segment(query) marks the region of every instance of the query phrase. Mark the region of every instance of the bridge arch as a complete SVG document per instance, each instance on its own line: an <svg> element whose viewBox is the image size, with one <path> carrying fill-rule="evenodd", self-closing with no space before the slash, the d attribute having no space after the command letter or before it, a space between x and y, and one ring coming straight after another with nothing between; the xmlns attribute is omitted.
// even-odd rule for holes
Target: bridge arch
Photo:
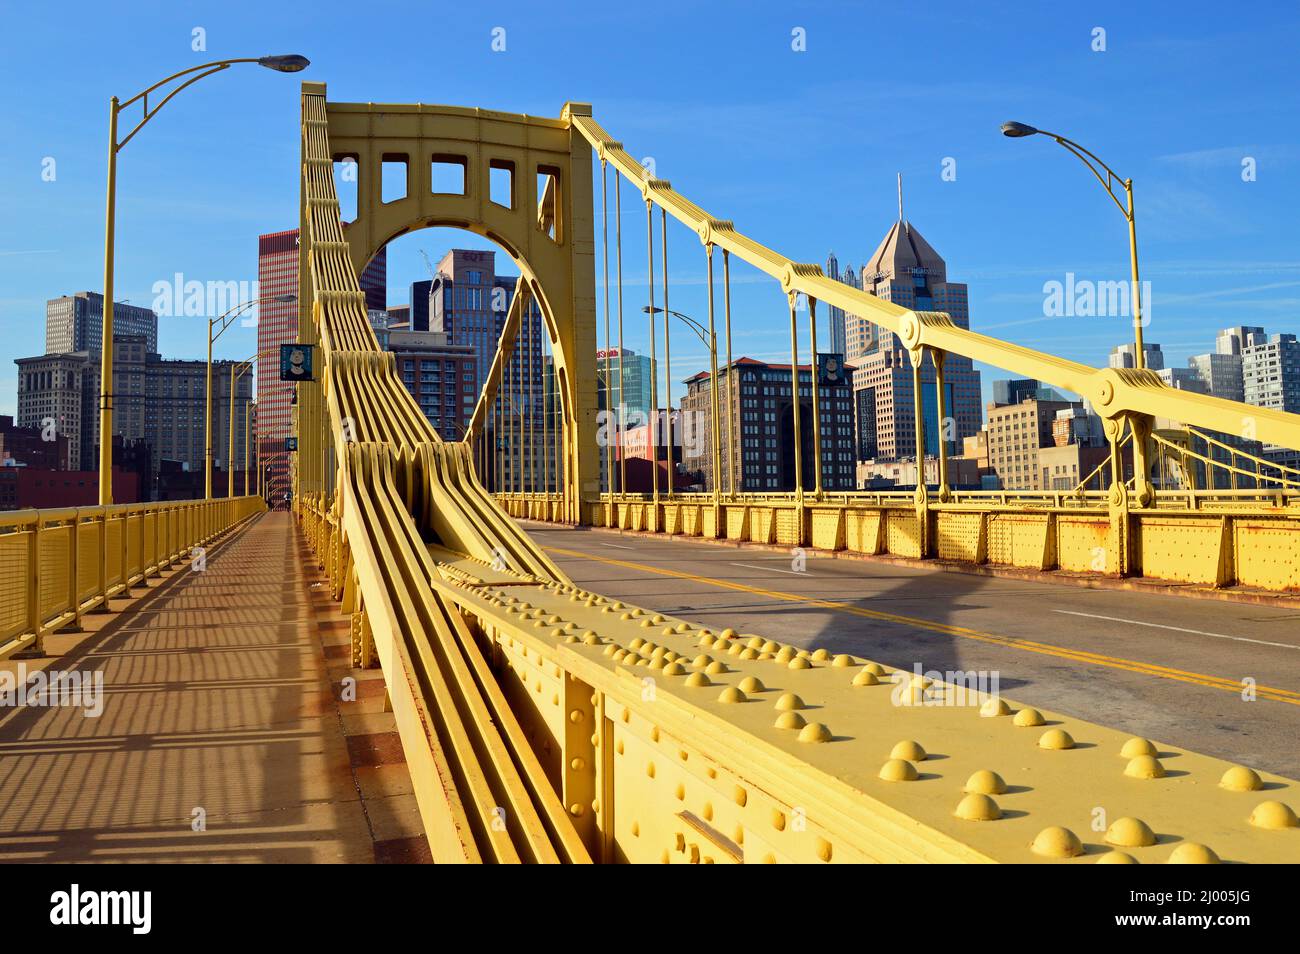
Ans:
<svg viewBox="0 0 1300 954"><path fill-rule="evenodd" d="M404 234L432 227L461 228L489 239L514 261L532 300L538 304L554 355L567 443L564 482L571 520L579 519L581 499L599 492L595 429L597 383L591 147L570 121L573 116L590 114L589 105L567 103L560 119L430 104L390 105L326 102L329 149L334 161L350 159L356 162L356 218L343 226L351 262L358 275L383 246ZM405 165L405 192L385 202L383 194L384 163ZM506 202L494 201L492 179L507 179ZM450 187L444 182L449 169L452 173Z"/></svg>

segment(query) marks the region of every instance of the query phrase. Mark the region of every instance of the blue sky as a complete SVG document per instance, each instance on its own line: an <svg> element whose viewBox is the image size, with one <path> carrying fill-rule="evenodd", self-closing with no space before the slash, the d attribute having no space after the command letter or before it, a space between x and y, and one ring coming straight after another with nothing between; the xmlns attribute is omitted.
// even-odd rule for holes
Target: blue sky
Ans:
<svg viewBox="0 0 1300 954"><path fill-rule="evenodd" d="M866 260L897 215L895 174L904 174L906 216L947 260L950 279L969 283L972 328L1096 365L1130 333L1124 318L1044 318L1045 281L1127 279L1125 222L1084 168L1048 139L1007 140L997 130L1011 117L1070 135L1135 180L1141 262L1154 299L1147 340L1161 342L1172 365L1209 348L1217 328L1244 323L1300 333L1300 93L1294 79L1300 6L1258 1L1228 17L1221 3L934 3L758 2L662 3L634 15L617 5L494 3L316 3L314 19L288 4L117 4L7 5L0 82L11 94L0 123L0 413L15 408L14 358L43 352L45 299L101 285L107 104L112 94L125 98L170 72L211 59L275 52L304 52L314 65L298 77L242 66L208 79L179 95L122 153L119 166L117 298L148 305L154 282L180 274L203 282L256 279L256 234L297 224L298 80L325 81L331 100L447 103L557 116L565 100L590 101L600 122L694 202L796 260L824 263L828 250L855 266ZM775 284L738 270L734 300L738 353L788 358L783 298ZM408 283L426 276L419 248L436 258L450 245L483 246L463 233L434 230L405 237L390 249L390 303L406 302ZM669 226L674 308L704 317L703 254L692 234ZM627 245L627 345L643 348L644 245ZM202 318L160 320L160 350L170 357L202 356ZM701 350L674 328L676 381L698 368ZM244 358L256 348L253 329L239 328L219 343L223 357ZM634 207L627 232L640 237L645 214ZM505 27L506 51L491 50L493 27ZM205 30L207 52L191 50L194 28ZM1242 161L1255 160L1256 181L1242 181ZM956 160L955 182L940 177L945 158ZM806 51L791 49L794 29L805 30ZM1105 52L1092 50L1096 27L1105 29ZM55 181L41 177L47 157L55 159Z"/></svg>

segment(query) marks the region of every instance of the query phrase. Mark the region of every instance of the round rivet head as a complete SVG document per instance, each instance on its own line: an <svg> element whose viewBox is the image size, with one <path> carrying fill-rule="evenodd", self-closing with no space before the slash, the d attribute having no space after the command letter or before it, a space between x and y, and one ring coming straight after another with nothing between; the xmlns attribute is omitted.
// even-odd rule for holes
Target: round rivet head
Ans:
<svg viewBox="0 0 1300 954"><path fill-rule="evenodd" d="M1002 815L1001 810L995 801L989 795L981 793L972 793L966 795L957 805L954 815L959 818L971 821L987 821L999 819Z"/></svg>
<svg viewBox="0 0 1300 954"><path fill-rule="evenodd" d="M712 647L714 642L714 637L706 631L701 634L698 641L698 645L706 647Z"/></svg>
<svg viewBox="0 0 1300 954"><path fill-rule="evenodd" d="M685 668L678 662L674 661L667 664L663 669L664 676L676 676L685 674Z"/></svg>
<svg viewBox="0 0 1300 954"><path fill-rule="evenodd" d="M1034 853L1044 857L1059 858L1067 858L1076 856L1082 853L1083 847L1079 839L1073 832L1066 828L1058 826L1053 826L1039 831L1030 848Z"/></svg>
<svg viewBox="0 0 1300 954"><path fill-rule="evenodd" d="M736 686L728 686L719 694L718 701L722 703L738 703L748 701L745 693Z"/></svg>
<svg viewBox="0 0 1300 954"><path fill-rule="evenodd" d="M781 695L777 700L775 704L776 709L784 711L801 709L805 708L805 703L796 693L788 692Z"/></svg>
<svg viewBox="0 0 1300 954"><path fill-rule="evenodd" d="M1153 779L1165 777L1165 770L1161 762L1152 755L1141 755L1129 760L1123 773L1128 777L1142 779Z"/></svg>
<svg viewBox="0 0 1300 954"><path fill-rule="evenodd" d="M1105 835L1105 841L1110 844L1122 847L1145 847L1156 844L1156 836L1149 826L1141 820L1133 817L1122 817L1111 824Z"/></svg>
<svg viewBox="0 0 1300 954"><path fill-rule="evenodd" d="M1275 830L1295 827L1299 824L1296 813L1285 803L1270 800L1262 802L1255 807L1249 819L1251 825L1262 829Z"/></svg>
<svg viewBox="0 0 1300 954"><path fill-rule="evenodd" d="M714 660L705 667L705 672L712 675L726 674L729 670L728 666L723 662L719 660Z"/></svg>
<svg viewBox="0 0 1300 954"><path fill-rule="evenodd" d="M881 779L893 782L917 780L918 776L917 768L910 762L902 759L890 758L882 767L878 774Z"/></svg>
<svg viewBox="0 0 1300 954"><path fill-rule="evenodd" d="M1241 792L1259 790L1262 786L1262 781L1256 771L1244 766L1233 766L1224 773L1219 783L1220 787L1227 790Z"/></svg>
<svg viewBox="0 0 1300 954"><path fill-rule="evenodd" d="M1124 852L1118 851L1110 851L1098 858L1096 864L1138 864L1138 861L1132 856Z"/></svg>
<svg viewBox="0 0 1300 954"><path fill-rule="evenodd" d="M985 769L981 769L972 774L967 781L963 791L973 793L989 795L1006 793L1007 789L1006 783L998 773Z"/></svg>
<svg viewBox="0 0 1300 954"><path fill-rule="evenodd" d="M1169 864L1219 864L1220 860L1216 853L1208 847L1197 843L1185 842L1176 847L1168 859Z"/></svg>
<svg viewBox="0 0 1300 954"><path fill-rule="evenodd" d="M697 671L689 675L685 681L686 685L692 687L705 687L713 684L705 673Z"/></svg>
<svg viewBox="0 0 1300 954"><path fill-rule="evenodd" d="M784 711L779 714L774 724L777 728L786 729L802 729L806 725L806 721L800 713L793 711Z"/></svg>
<svg viewBox="0 0 1300 954"><path fill-rule="evenodd" d="M895 744L890 753L890 758L905 760L911 762L922 761L927 758L927 754L923 748L918 742L911 740L904 740Z"/></svg>
<svg viewBox="0 0 1300 954"><path fill-rule="evenodd" d="M880 681L876 674L870 671L868 667L865 667L853 676L852 685L859 687L880 685Z"/></svg>
<svg viewBox="0 0 1300 954"><path fill-rule="evenodd" d="M812 663L805 657L801 656L797 656L788 661L787 668L794 670L804 670L813 668Z"/></svg>
<svg viewBox="0 0 1300 954"><path fill-rule="evenodd" d="M983 717L996 717L1009 715L1011 711L1006 701L999 697L994 697L985 701L981 707L980 714Z"/></svg>
<svg viewBox="0 0 1300 954"><path fill-rule="evenodd" d="M1121 757L1132 759L1142 756L1157 756L1157 750L1155 745L1145 738L1137 737L1132 737L1125 742L1120 752Z"/></svg>
<svg viewBox="0 0 1300 954"><path fill-rule="evenodd" d="M869 662L864 665L863 670L869 672L878 677L882 676L886 673L880 664L873 662Z"/></svg>
<svg viewBox="0 0 1300 954"><path fill-rule="evenodd" d="M831 659L831 654L824 648L820 648L811 653L811 659L816 662L824 662Z"/></svg>
<svg viewBox="0 0 1300 954"><path fill-rule="evenodd" d="M828 727L823 723L809 723L800 730L798 737L798 741L805 743L823 743L831 741L832 734Z"/></svg>
<svg viewBox="0 0 1300 954"><path fill-rule="evenodd" d="M696 668L702 669L708 666L713 661L711 657L705 654L701 654L696 656L691 665Z"/></svg>
<svg viewBox="0 0 1300 954"><path fill-rule="evenodd" d="M736 638L736 631L729 627L721 631L719 635L721 639L728 640Z"/></svg>
<svg viewBox="0 0 1300 954"><path fill-rule="evenodd" d="M739 684L739 688L747 694L754 693L762 693L765 689L763 683L756 677L751 675L745 677Z"/></svg>
<svg viewBox="0 0 1300 954"><path fill-rule="evenodd" d="M755 635L751 636L742 636L740 638L745 641L746 647L757 650L761 649L767 641L763 637Z"/></svg>
<svg viewBox="0 0 1300 954"><path fill-rule="evenodd" d="M1069 733L1059 728L1050 729L1041 736L1038 742L1040 748L1051 750L1064 750L1074 748L1075 742Z"/></svg>
<svg viewBox="0 0 1300 954"><path fill-rule="evenodd" d="M847 668L853 666L855 661L851 655L845 654L837 654L832 661L833 668Z"/></svg>
<svg viewBox="0 0 1300 954"><path fill-rule="evenodd" d="M1032 708L1024 708L1015 713L1013 720L1014 725L1021 727L1035 727L1042 726L1045 720L1039 710Z"/></svg>

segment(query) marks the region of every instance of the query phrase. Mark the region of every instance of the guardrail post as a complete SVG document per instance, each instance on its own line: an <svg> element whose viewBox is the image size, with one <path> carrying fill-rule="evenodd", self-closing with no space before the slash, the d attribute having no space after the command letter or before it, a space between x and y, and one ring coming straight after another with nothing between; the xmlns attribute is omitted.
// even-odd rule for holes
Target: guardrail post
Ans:
<svg viewBox="0 0 1300 954"><path fill-rule="evenodd" d="M73 519L69 529L71 535L69 547L69 603L73 613L73 620L69 628L75 631L81 629L81 603L79 589L79 567L81 558L80 549L80 513L74 511Z"/></svg>
<svg viewBox="0 0 1300 954"><path fill-rule="evenodd" d="M27 627L34 635L33 642L26 648L13 654L10 658L38 658L44 656L42 618L40 603L41 566L40 555L40 534L45 518L37 511L28 543L27 616Z"/></svg>

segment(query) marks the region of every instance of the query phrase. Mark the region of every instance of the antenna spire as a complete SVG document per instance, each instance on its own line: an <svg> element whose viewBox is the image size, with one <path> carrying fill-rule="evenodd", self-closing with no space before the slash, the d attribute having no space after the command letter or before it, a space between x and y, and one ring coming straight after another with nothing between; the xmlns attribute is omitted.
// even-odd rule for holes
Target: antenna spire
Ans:
<svg viewBox="0 0 1300 954"><path fill-rule="evenodd" d="M902 176L900 171L897 175L898 189L898 198L899 220L901 223L904 219L903 208Z"/></svg>

